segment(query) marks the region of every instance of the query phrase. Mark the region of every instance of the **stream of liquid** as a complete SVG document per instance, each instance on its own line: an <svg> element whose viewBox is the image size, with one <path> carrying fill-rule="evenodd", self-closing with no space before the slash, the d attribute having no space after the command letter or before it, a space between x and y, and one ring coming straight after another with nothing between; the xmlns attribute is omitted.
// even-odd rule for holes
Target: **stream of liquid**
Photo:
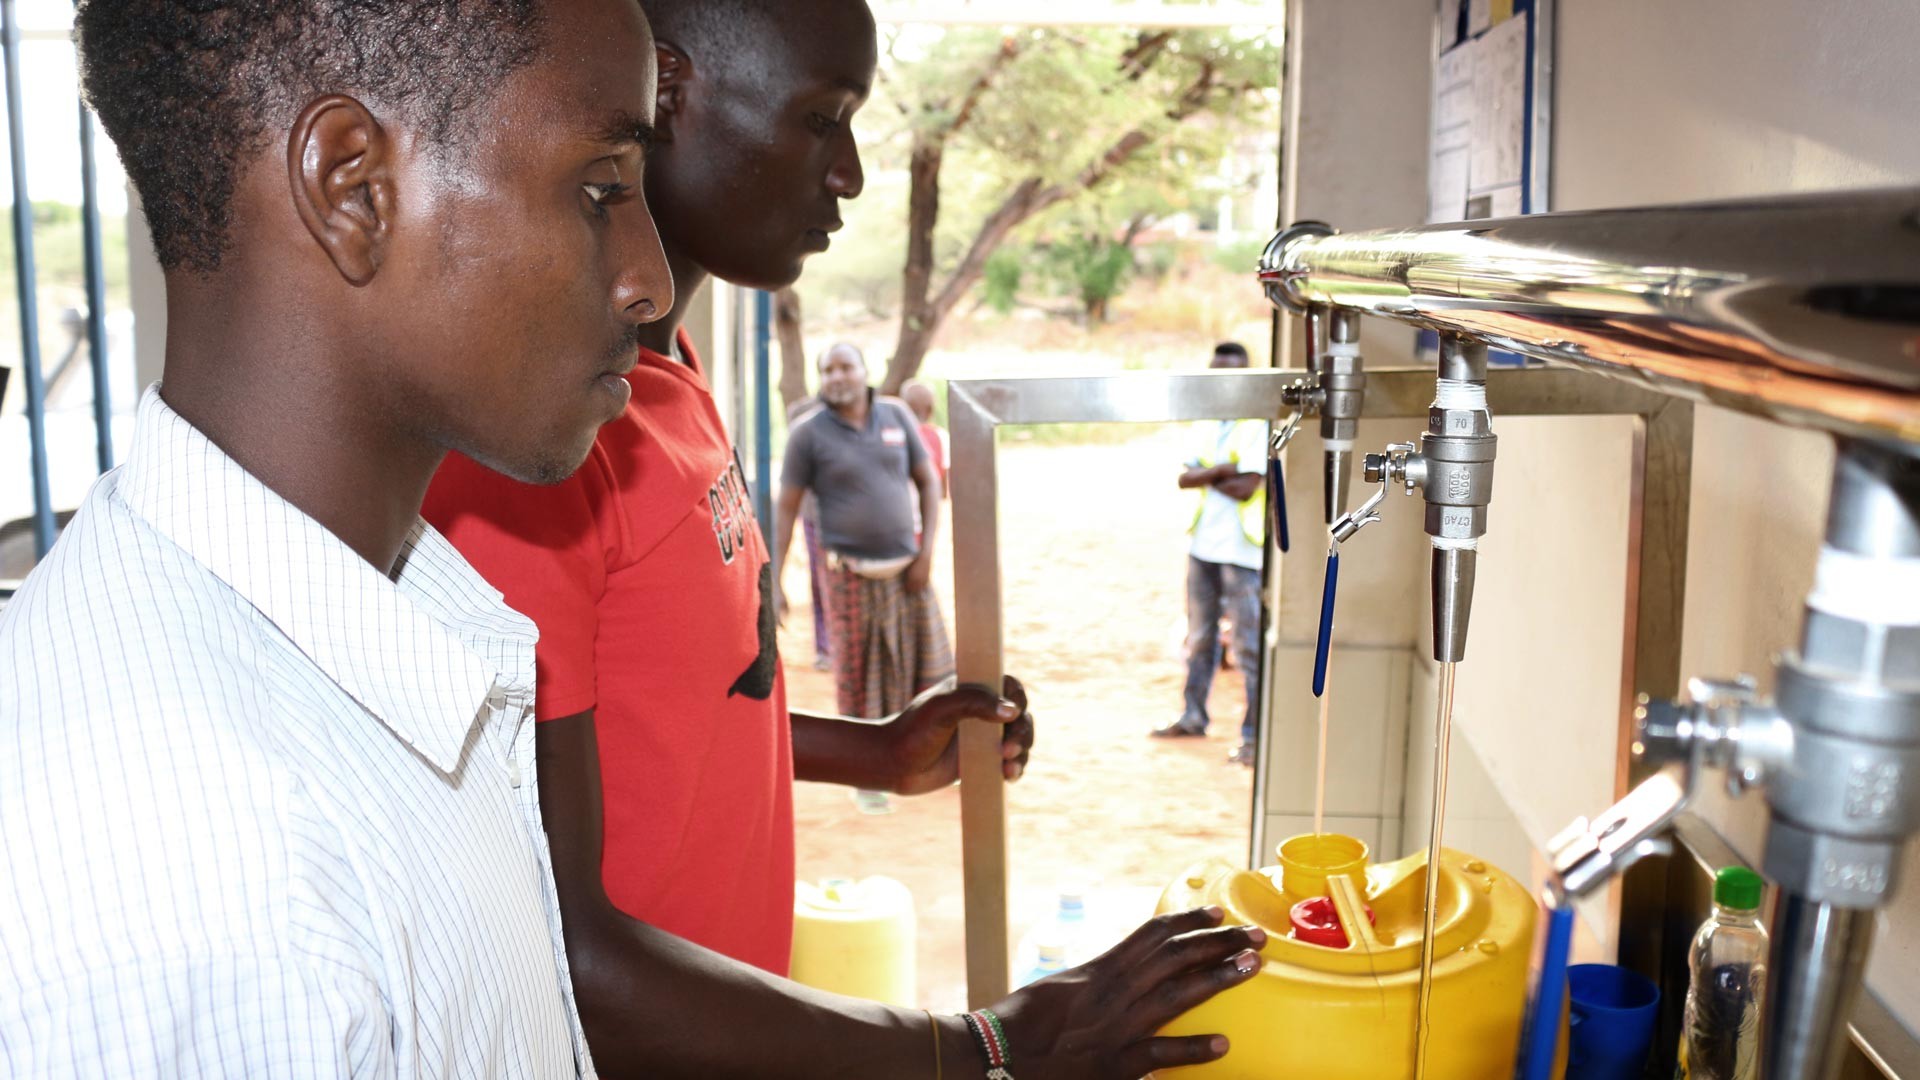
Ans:
<svg viewBox="0 0 1920 1080"><path fill-rule="evenodd" d="M1323 834L1328 732L1329 724L1330 688L1322 692L1319 701L1317 767L1315 792L1314 829L1315 836Z"/></svg>
<svg viewBox="0 0 1920 1080"><path fill-rule="evenodd" d="M1420 976L1418 987L1415 1041L1415 1080L1423 1080L1426 1074L1435 938L1436 913L1441 847L1445 819L1451 726L1454 694L1455 662L1445 662L1440 667L1434 733L1434 762L1432 807L1425 886L1425 899Z"/></svg>

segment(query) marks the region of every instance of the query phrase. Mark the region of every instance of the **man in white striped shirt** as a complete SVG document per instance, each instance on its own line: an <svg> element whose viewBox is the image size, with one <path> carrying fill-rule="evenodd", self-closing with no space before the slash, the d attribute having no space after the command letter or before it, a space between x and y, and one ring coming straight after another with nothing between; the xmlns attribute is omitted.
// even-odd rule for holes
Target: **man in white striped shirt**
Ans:
<svg viewBox="0 0 1920 1080"><path fill-rule="evenodd" d="M634 0L455 0L427 5L328 0L191 5L175 0L85 0L76 18L86 89L141 193L170 292L165 384L144 397L128 464L97 483L59 543L0 616L0 1071L6 1077L562 1077L592 1072L571 993L536 784L532 714L534 631L417 514L428 480L449 448L531 481L565 476L622 406L639 324L671 308L672 288L637 181L653 114L653 43Z"/></svg>
<svg viewBox="0 0 1920 1080"><path fill-rule="evenodd" d="M129 463L100 481L54 551L0 617L0 1068L5 1077L564 1077L593 1071L569 984L569 957L598 969L597 1030L652 1032L622 1064L629 1075L960 1077L1006 1047L998 1018L946 1019L799 988L628 919L606 943L563 944L534 762L532 632L417 515L430 478L449 449L530 483L565 478L626 403L640 326L673 307L672 282L639 184L655 111L656 51L635 0L82 0L76 16L85 87L140 193L169 289L166 377L143 401ZM1220 927L1218 909L1159 918L1095 965L1119 979L1065 973L1002 1003L1028 1080L1112 1080L1164 1063L1165 1043L1136 1036L1256 971L1260 931ZM598 787L561 773L587 827L564 833L577 860L598 847ZM570 925L612 925L596 886L561 895Z"/></svg>

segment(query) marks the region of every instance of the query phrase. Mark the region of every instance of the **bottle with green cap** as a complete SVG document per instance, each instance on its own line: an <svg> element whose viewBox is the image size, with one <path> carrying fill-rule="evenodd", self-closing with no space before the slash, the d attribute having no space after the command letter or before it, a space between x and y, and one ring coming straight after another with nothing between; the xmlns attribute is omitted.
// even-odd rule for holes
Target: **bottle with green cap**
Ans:
<svg viewBox="0 0 1920 1080"><path fill-rule="evenodd" d="M1768 937L1759 920L1765 880L1744 866L1720 869L1715 880L1713 913L1694 936L1689 955L1691 979L1686 1001L1677 1075L1682 1080L1754 1080L1759 1074L1759 1031L1765 985Z"/></svg>

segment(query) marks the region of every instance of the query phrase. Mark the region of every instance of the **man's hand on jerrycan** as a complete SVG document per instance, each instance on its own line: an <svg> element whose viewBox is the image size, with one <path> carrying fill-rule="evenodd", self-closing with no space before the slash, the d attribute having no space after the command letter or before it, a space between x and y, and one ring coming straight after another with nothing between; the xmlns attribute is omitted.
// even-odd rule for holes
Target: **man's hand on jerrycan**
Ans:
<svg viewBox="0 0 1920 1080"><path fill-rule="evenodd" d="M1002 1021L1008 1047L1008 1070L1020 1080L1135 1080L1155 1070L1212 1061L1228 1052L1228 1040L1219 1034L1167 1039L1154 1035L1163 1025L1217 994L1252 978L1260 966L1259 950L1267 938L1263 929L1246 926L1220 927L1221 909L1213 907L1156 916L1110 951L1084 965L1041 979L1019 990L990 1008Z"/></svg>

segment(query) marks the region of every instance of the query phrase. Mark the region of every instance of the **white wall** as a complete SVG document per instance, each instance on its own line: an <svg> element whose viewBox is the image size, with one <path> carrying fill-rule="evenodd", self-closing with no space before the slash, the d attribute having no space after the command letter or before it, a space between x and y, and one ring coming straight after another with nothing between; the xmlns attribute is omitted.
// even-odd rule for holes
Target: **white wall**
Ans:
<svg viewBox="0 0 1920 1080"><path fill-rule="evenodd" d="M1559 0L1551 206L1560 211L1920 181L1920 81L1912 54L1920 39L1920 4L1909 0ZM1602 809L1613 789L1626 496L1625 429L1621 421L1537 421L1495 417L1501 448L1467 661L1462 664L1448 839L1523 873L1547 837L1574 814ZM1770 684L1771 656L1794 643L1821 531L1832 455L1830 440L1705 406L1696 409L1682 675L1758 674ZM1290 208L1349 228L1420 221L1425 205L1400 187L1408 169L1424 170L1431 4L1298 0L1290 53L1297 65L1288 167ZM1342 636L1366 653L1411 648L1410 707L1355 733L1368 738L1404 737L1409 753L1397 776L1389 765L1371 782L1401 788L1403 850L1425 837L1432 684L1422 616L1406 617L1423 602L1425 566L1416 538L1377 533L1379 526L1350 545L1342 582L1357 576L1363 546L1406 566L1368 568L1374 584L1342 612ZM1920 1027L1920 857L1913 857L1881 933L1869 980L1909 1026ZM1276 633L1281 671L1299 666L1287 653L1309 639L1324 548L1309 543L1283 566ZM1703 810L1751 857L1758 856L1765 818L1758 799L1730 806L1707 792ZM1312 699L1274 679L1275 754L1299 752ZM1317 469L1317 442L1303 437L1288 460L1295 476ZM1295 521L1316 520L1317 484L1295 484ZM1268 823L1285 823L1273 798Z"/></svg>

